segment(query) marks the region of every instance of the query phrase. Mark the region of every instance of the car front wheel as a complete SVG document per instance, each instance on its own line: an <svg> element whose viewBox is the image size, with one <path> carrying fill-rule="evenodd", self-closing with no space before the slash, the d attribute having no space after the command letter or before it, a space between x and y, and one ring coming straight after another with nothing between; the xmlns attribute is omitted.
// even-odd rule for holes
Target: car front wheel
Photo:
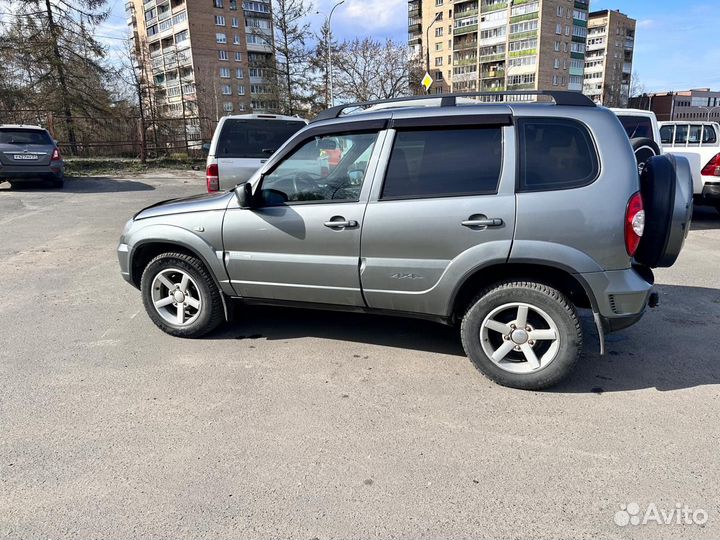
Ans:
<svg viewBox="0 0 720 540"><path fill-rule="evenodd" d="M185 254L175 253L165 253L154 258L146 267L141 278L141 288L144 306L151 320L163 331L176 337L193 338L201 337L218 327L223 320L223 306L219 291L211 275L199 259Z"/></svg>
<svg viewBox="0 0 720 540"><path fill-rule="evenodd" d="M569 375L578 359L582 346L582 331L575 308L561 292L544 284L532 282L505 282L493 286L477 296L463 318L461 329L462 342L467 355L477 368L488 378L504 386L528 390L538 390L553 386Z"/></svg>

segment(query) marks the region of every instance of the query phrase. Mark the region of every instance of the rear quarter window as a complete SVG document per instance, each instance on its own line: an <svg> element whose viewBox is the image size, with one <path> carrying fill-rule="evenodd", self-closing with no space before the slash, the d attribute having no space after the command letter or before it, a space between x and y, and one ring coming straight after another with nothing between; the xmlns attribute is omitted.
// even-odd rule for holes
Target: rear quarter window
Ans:
<svg viewBox="0 0 720 540"><path fill-rule="evenodd" d="M673 144L674 126L670 125L665 125L660 128L661 142L663 144Z"/></svg>
<svg viewBox="0 0 720 540"><path fill-rule="evenodd" d="M638 138L647 138L654 140L653 126L650 118L643 116L633 116L621 115L619 118L627 134L629 139Z"/></svg>
<svg viewBox="0 0 720 540"><path fill-rule="evenodd" d="M518 190L524 192L568 189L586 186L595 181L599 173L599 161L593 139L585 126L575 120L550 118L544 118L518 119L519 144L520 152Z"/></svg>

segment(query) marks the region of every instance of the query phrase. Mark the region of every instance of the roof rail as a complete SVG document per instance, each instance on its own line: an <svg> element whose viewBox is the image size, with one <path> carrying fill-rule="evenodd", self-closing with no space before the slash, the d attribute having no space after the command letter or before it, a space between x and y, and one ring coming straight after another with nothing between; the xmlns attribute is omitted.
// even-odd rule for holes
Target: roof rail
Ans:
<svg viewBox="0 0 720 540"><path fill-rule="evenodd" d="M590 98L579 92L572 91L536 90L522 91L482 92L439 94L416 96L411 96L382 100L346 104L333 107L319 113L312 122L338 118L346 109L355 108L370 107L375 105L413 101L421 101L433 99L441 99L440 107L457 107L457 98L468 97L528 96L548 96L559 106L597 107Z"/></svg>

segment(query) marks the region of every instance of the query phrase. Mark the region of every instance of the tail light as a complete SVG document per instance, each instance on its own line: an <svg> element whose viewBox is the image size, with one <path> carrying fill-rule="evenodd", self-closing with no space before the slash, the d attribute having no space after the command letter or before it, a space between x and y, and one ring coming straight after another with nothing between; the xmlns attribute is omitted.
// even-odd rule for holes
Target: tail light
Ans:
<svg viewBox="0 0 720 540"><path fill-rule="evenodd" d="M701 174L705 176L713 176L720 177L720 154L716 154L710 161L706 166L702 169Z"/></svg>
<svg viewBox="0 0 720 540"><path fill-rule="evenodd" d="M645 226L645 213L643 205L643 201L640 193L636 193L629 200L626 212L625 221L625 241L627 254L632 257L636 253L643 235Z"/></svg>
<svg viewBox="0 0 720 540"><path fill-rule="evenodd" d="M60 152L58 148L54 148L51 157L51 161L60 161L62 158Z"/></svg>
<svg viewBox="0 0 720 540"><path fill-rule="evenodd" d="M207 166L206 175L207 189L208 193L219 192L219 172L218 165L215 163Z"/></svg>

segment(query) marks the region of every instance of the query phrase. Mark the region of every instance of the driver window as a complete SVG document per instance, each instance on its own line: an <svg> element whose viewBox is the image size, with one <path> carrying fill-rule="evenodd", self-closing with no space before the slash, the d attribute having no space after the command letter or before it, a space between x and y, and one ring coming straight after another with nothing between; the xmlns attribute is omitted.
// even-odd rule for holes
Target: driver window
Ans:
<svg viewBox="0 0 720 540"><path fill-rule="evenodd" d="M334 202L353 202L359 199L369 160L377 138L377 132L372 133L355 133L317 137L307 141L276 167L272 173L264 177L259 193L260 202L264 206L274 206L288 203L333 201Z"/></svg>

